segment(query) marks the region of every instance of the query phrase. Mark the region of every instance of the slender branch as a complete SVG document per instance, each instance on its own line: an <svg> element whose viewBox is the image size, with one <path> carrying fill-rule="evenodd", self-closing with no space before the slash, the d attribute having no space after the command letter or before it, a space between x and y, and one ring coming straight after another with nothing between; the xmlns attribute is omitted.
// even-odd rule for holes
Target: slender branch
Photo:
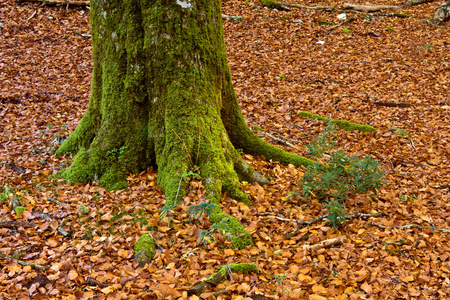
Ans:
<svg viewBox="0 0 450 300"><path fill-rule="evenodd" d="M368 6L370 5L359 5L353 4L345 3L342 5L343 9L349 9L358 11L366 13L372 12L376 12L382 10L398 9L399 8L398 6L384 5Z"/></svg>
<svg viewBox="0 0 450 300"><path fill-rule="evenodd" d="M394 107L407 107L416 106L413 104L402 102L397 103L393 102L380 102L376 101L372 103L379 106Z"/></svg>
<svg viewBox="0 0 450 300"><path fill-rule="evenodd" d="M7 260L13 260L17 262L19 264L23 266L29 266L33 267L42 271L44 271L48 269L48 267L42 266L38 264L34 263L26 262L15 258L0 251L0 257Z"/></svg>
<svg viewBox="0 0 450 300"><path fill-rule="evenodd" d="M42 3L45 5L62 5L66 6L70 5L75 6L88 6L90 5L90 1L69 1L61 0L63 1L53 0L21 0L18 2L35 2Z"/></svg>
<svg viewBox="0 0 450 300"><path fill-rule="evenodd" d="M393 226L386 226L372 222L368 224L370 225L381 228L382 229L413 229L411 228L426 229L437 230L443 232L450 233L450 229L442 228L431 226L424 226L416 224L410 224L401 226L397 226L391 225Z"/></svg>
<svg viewBox="0 0 450 300"><path fill-rule="evenodd" d="M229 264L221 267L219 271L215 273L208 278L195 285L195 286L188 291L188 295L195 295L199 296L206 291L217 285L226 279L232 273L236 273L240 272L245 274L253 272L258 272L256 264L252 263L241 263L239 264Z"/></svg>
<svg viewBox="0 0 450 300"><path fill-rule="evenodd" d="M336 25L331 26L325 29L325 31L329 30L333 30L339 27L347 24L355 20L355 18L351 17L349 18L348 18L344 21Z"/></svg>
<svg viewBox="0 0 450 300"><path fill-rule="evenodd" d="M334 246L344 243L347 238L344 234L343 236L342 236L335 238L324 240L316 244L312 245L305 245L302 247L306 250L310 251L314 251L322 248Z"/></svg>
<svg viewBox="0 0 450 300"><path fill-rule="evenodd" d="M32 228L37 226L37 224L33 223L20 222L12 221L3 221L5 222L0 222L0 228L3 228L16 229L20 227L27 228Z"/></svg>
<svg viewBox="0 0 450 300"><path fill-rule="evenodd" d="M301 227L310 225L317 222L324 221L327 219L327 215L323 215L323 216L318 217L309 221L303 221L292 219L286 219L275 216L274 216L277 220L284 221L293 221L297 223L297 226L295 230L285 235L286 240L287 239L291 238L296 235L297 235L300 230ZM368 219L366 218L376 217L380 217L385 216L388 214L381 212L383 213L370 213L368 214L357 212L346 216L345 219L359 218ZM270 215L270 213L262 213L259 215Z"/></svg>

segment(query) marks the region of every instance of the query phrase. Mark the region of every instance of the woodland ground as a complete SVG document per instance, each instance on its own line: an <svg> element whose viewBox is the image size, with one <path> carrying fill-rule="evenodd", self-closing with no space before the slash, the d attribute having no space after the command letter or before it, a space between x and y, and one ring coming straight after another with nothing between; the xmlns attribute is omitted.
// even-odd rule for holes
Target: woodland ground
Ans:
<svg viewBox="0 0 450 300"><path fill-rule="evenodd" d="M0 0L0 179L2 186L10 185L28 210L17 216L8 208L12 193L0 203L1 221L34 222L35 227L15 226L0 229L0 252L11 255L18 249L26 250L21 260L50 268L45 271L0 258L0 299L146 299L186 297L188 289L226 263L255 262L260 270L259 274L235 274L213 290L227 290L229 296L222 295L217 298L247 299L256 292L275 299L448 299L450 292L450 85L450 24L435 26L427 22L441 1L401 9L409 18L375 16L369 21L361 14L348 13L356 21L334 30L324 31L329 25L319 25L318 20L339 23L338 13L292 8L290 12L264 9L259 1L228 0L223 2L223 14L244 17L240 22L224 21L227 51L235 87L243 113L250 127L259 126L271 134L295 144L299 149L285 149L306 156L304 145L325 129L325 123L298 117L299 110L374 126L378 133L346 132L340 129L337 148L353 155L370 155L383 163L387 181L374 199L364 196L351 197L347 204L348 212L379 212L387 215L370 219L352 218L343 227L331 228L322 221L302 227L294 237L286 240L285 235L296 228L296 223L279 220L274 217L309 221L325 213L324 203L314 200L284 199L297 184L305 170L243 155L247 161L272 180L268 186L244 185L255 206L248 207L227 197L221 202L224 211L238 218L251 233L256 245L239 251L231 249L228 241L216 233L211 243L198 244L200 230L209 230L208 218L189 220L188 207L205 199L201 181L192 180L184 205L177 207L178 214L162 219L160 209L164 204L164 196L156 185L156 172L151 169L129 177L129 190L107 192L94 184L72 184L48 177L70 164L70 157L56 157L51 153L58 145L51 142L58 136L66 136L75 129L88 104L92 67L88 9L45 6L35 3ZM149 230L162 248L146 268L137 268L133 260L133 246L139 236ZM308 252L303 246L343 235L348 238L342 245ZM341 2L305 0L302 5L341 6ZM409 107L379 106L375 102L411 103ZM387 1L355 2L355 4L401 4ZM57 229L60 225L71 234L65 238ZM407 131L405 137L391 127Z"/></svg>

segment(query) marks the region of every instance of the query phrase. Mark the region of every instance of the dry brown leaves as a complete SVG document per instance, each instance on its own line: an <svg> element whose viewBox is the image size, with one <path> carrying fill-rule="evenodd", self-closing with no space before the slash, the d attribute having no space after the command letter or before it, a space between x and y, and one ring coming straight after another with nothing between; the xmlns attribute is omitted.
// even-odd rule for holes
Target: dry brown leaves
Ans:
<svg viewBox="0 0 450 300"><path fill-rule="evenodd" d="M288 12L265 10L258 1L226 0L223 4L223 13L245 17L241 22L224 21L227 50L236 89L244 115L250 127L257 125L301 148L325 128L321 122L299 118L297 112L301 110L374 126L379 130L375 135L339 131L339 148L351 154L370 155L383 162L387 172L387 182L374 201L364 196L352 198L347 205L350 212L385 212L387 216L369 220L353 219L343 228L331 229L322 222L305 227L291 240L283 237L297 225L259 214L265 212L287 219L309 220L324 214L323 202L283 201L302 176L303 170L244 156L254 167L273 179L269 186L244 185L255 205L249 208L225 196L222 204L224 211L238 218L253 235L256 244L241 251L231 249L223 237L215 234L215 242L205 246L198 244L199 233L210 225L206 218L189 220L188 205L201 203L204 193L200 181L192 183L184 205L161 221L159 208L164 204L164 197L156 184L156 173L152 169L129 178L129 190L110 193L94 185L70 184L48 177L70 163L69 159L50 155L58 144L51 145L57 135L66 135L75 128L87 106L92 65L90 40L80 35L89 33L88 12L85 8L62 8L1 0L0 5L0 163L0 183L12 185L28 210L19 217L12 213L7 202L0 203L1 221L34 222L34 227L0 228L0 252L11 255L19 249L27 249L20 257L21 261L35 263L49 268L45 271L0 258L0 297L7 299L158 299L187 298L187 290L226 263L255 262L261 273L248 275L235 274L215 290L227 290L232 299L247 299L256 292L280 299L444 299L450 292L450 241L448 233L431 229L394 227L412 224L450 229L450 172L449 167L450 115L450 37L449 24L439 27L426 23L440 1L403 9L411 18L377 17L371 21L353 13L356 21L334 31L324 32L318 20L340 23L336 13L295 9ZM134 244L140 234L150 230L162 249L150 265L138 270L132 260ZM307 252L304 246L344 235L348 237L342 245ZM385 107L374 105L374 101L412 103L412 107ZM341 6L333 1L307 2L302 5ZM368 3L357 1L353 4L397 4L401 2L376 1ZM407 130L408 137L399 136L392 127ZM71 234L63 237L59 227Z"/></svg>

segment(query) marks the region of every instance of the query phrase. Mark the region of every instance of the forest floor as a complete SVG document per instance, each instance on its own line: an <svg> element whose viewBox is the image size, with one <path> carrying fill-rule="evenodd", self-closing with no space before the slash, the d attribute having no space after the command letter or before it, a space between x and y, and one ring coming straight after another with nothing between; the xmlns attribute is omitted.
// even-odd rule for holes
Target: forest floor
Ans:
<svg viewBox="0 0 450 300"><path fill-rule="evenodd" d="M88 105L92 67L88 9L84 7L57 7L28 2L0 0L0 186L14 188L0 194L0 299L163 299L188 298L187 291L202 279L206 278L228 263L255 262L259 270L257 274L233 274L212 290L225 292L218 299L448 299L450 291L450 23L437 27L428 21L441 2L435 1L398 10L411 17L376 16L372 18L356 13L346 13L355 21L332 30L325 28L343 21L337 17L342 13L293 8L289 11L269 10L256 0L223 0L223 14L244 17L241 21L224 21L226 45L235 87L248 127L259 126L271 134L294 144L298 149L286 147L267 137L267 141L301 155L307 155L305 146L327 126L320 121L300 118L297 112L302 111L374 126L376 133L338 131L337 148L352 155L371 156L381 162L386 174L386 183L374 198L364 195L350 197L346 204L349 213L379 213L378 217L348 219L348 223L334 229L322 221L298 227L294 220L307 221L325 215L325 203L316 199L286 198L297 185L305 170L245 155L245 159L261 172L272 179L268 186L243 184L255 206L248 207L225 196L222 202L224 211L236 217L252 234L256 246L236 250L217 232L209 242L199 243L200 234L210 227L207 217L189 218L188 207L205 199L201 181L192 180L184 204L177 207L177 213L162 218L160 210L166 200L156 184L157 172L151 169L129 177L129 190L108 192L94 184L71 184L49 176L70 165L71 157L54 157L58 137L67 136L74 130ZM133 246L139 236L149 231L161 247L151 263L140 269L133 261ZM347 237L342 244L313 251L305 246L341 236ZM340 2L304 0L301 5L342 7ZM8 207L13 198L21 199L26 210L17 215ZM386 106L382 103L408 103L412 106ZM402 4L398 2L374 1L370 4ZM13 254L23 262L37 265L21 264L10 258ZM284 237L296 228L298 233L289 238ZM201 297L215 299L210 292ZM353 4L369 4L359 0Z"/></svg>

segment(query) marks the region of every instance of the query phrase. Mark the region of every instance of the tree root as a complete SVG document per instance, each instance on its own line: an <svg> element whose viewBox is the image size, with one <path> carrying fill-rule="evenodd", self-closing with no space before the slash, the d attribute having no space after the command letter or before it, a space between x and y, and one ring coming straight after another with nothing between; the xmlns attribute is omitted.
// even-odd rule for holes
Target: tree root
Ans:
<svg viewBox="0 0 450 300"><path fill-rule="evenodd" d="M450 233L450 229L434 227L435 226L424 226L416 224L412 224L400 226L386 226L372 222L368 224L382 229L395 229L393 228L400 229L410 229L414 228L423 229L436 230L447 233Z"/></svg>
<svg viewBox="0 0 450 300"><path fill-rule="evenodd" d="M17 259L12 256L6 254L0 251L0 257L7 260L13 260L17 262L19 264L23 266L29 266L33 267L42 271L44 271L48 269L48 267L42 266L38 264L34 263L27 262Z"/></svg>
<svg viewBox="0 0 450 300"><path fill-rule="evenodd" d="M197 284L188 291L188 295L194 295L199 296L206 291L216 286L227 278L232 273L236 273L240 272L246 274L253 272L258 272L257 266L253 263L240 263L238 264L229 264L221 267L218 272L214 273L208 278L204 280Z"/></svg>
<svg viewBox="0 0 450 300"><path fill-rule="evenodd" d="M442 24L450 19L450 2L446 2L438 7L433 17L433 23L438 25Z"/></svg>
<svg viewBox="0 0 450 300"><path fill-rule="evenodd" d="M261 0L261 1L266 7L274 9L284 9L287 7L293 7L303 9L323 10L326 11L339 11L333 7L329 7L313 6L314 7L309 6L305 6L303 5L290 3L280 2L272 0Z"/></svg>
<svg viewBox="0 0 450 300"><path fill-rule="evenodd" d="M311 118L319 120L327 123L330 122L336 125L342 129L348 131L352 131L357 130L361 132L376 132L377 130L373 127L368 125L358 124L343 120L336 120L323 117L319 115L314 114L302 111L299 111L299 116L306 118Z"/></svg>
<svg viewBox="0 0 450 300"><path fill-rule="evenodd" d="M260 0L266 7L273 9L285 10L292 7L303 9L309 9L326 11L337 12L350 12L364 14L377 12L381 10L395 10L400 8L405 7L427 3L433 0L409 0L405 3L401 5L397 6L387 5L377 5L373 6L367 5L360 5L345 3L342 5L342 9L338 9L334 7L310 6L306 6L298 4L288 3L271 0ZM404 18L410 16L406 14L396 13L380 13L376 15L389 16L394 16Z"/></svg>

